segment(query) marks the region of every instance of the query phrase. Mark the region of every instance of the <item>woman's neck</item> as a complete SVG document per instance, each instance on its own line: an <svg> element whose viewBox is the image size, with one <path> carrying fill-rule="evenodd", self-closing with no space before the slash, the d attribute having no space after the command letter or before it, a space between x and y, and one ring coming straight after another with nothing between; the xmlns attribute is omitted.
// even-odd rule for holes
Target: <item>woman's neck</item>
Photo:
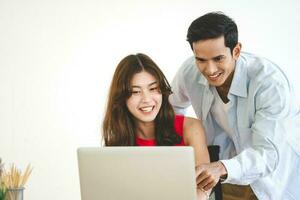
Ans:
<svg viewBox="0 0 300 200"><path fill-rule="evenodd" d="M154 122L137 122L136 127L137 127L136 129L136 133L137 137L141 138L142 139L155 139L155 126Z"/></svg>

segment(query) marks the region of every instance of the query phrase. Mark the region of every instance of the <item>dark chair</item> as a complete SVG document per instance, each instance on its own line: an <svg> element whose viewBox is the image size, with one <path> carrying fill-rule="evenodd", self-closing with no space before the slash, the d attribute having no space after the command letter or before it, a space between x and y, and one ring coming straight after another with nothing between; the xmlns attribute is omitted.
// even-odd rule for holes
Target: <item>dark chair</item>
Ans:
<svg viewBox="0 0 300 200"><path fill-rule="evenodd" d="M211 162L217 161L219 160L219 156L220 148L218 145L209 145L208 148L210 159ZM215 196L215 200L221 200L223 199L222 194L222 189L220 181L219 181L215 187L214 186L213 191Z"/></svg>

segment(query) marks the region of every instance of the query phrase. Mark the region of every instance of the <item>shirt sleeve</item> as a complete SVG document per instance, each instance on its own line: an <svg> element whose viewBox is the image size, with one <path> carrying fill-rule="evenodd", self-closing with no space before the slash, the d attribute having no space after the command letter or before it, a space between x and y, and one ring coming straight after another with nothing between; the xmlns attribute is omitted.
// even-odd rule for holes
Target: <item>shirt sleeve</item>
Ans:
<svg viewBox="0 0 300 200"><path fill-rule="evenodd" d="M171 84L172 92L174 92L170 95L169 100L172 105L176 114L185 115L187 109L191 104L190 100L185 84L186 83L184 79L185 79L184 70L187 66L186 62L185 62L178 71L175 76Z"/></svg>
<svg viewBox="0 0 300 200"><path fill-rule="evenodd" d="M288 84L278 81L274 78L269 81L262 81L257 91L253 96L254 100L254 108L255 112L253 121L249 128L240 129L238 130L240 139L239 144L242 148L241 152L236 156L228 160L221 160L228 172L227 178L225 182L243 185L249 184L260 178L264 177L275 171L280 159L279 153L285 145L285 130L282 122L288 116L290 103L290 92Z"/></svg>

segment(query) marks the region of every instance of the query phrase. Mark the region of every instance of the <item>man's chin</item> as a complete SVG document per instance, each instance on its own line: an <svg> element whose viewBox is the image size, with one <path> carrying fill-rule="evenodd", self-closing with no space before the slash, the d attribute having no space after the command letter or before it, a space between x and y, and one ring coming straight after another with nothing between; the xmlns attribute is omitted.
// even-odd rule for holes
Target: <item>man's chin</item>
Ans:
<svg viewBox="0 0 300 200"><path fill-rule="evenodd" d="M209 85L212 86L219 87L223 85L223 82L212 81L208 81Z"/></svg>

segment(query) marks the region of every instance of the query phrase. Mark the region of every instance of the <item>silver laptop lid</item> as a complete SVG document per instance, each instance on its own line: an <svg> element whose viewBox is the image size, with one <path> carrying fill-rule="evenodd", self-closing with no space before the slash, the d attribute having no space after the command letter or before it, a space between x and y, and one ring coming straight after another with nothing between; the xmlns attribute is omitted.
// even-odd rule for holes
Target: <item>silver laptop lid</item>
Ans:
<svg viewBox="0 0 300 200"><path fill-rule="evenodd" d="M193 147L105 147L103 148L78 148L78 159L80 180L81 194L82 200L173 200L196 200L196 193L195 170Z"/></svg>

